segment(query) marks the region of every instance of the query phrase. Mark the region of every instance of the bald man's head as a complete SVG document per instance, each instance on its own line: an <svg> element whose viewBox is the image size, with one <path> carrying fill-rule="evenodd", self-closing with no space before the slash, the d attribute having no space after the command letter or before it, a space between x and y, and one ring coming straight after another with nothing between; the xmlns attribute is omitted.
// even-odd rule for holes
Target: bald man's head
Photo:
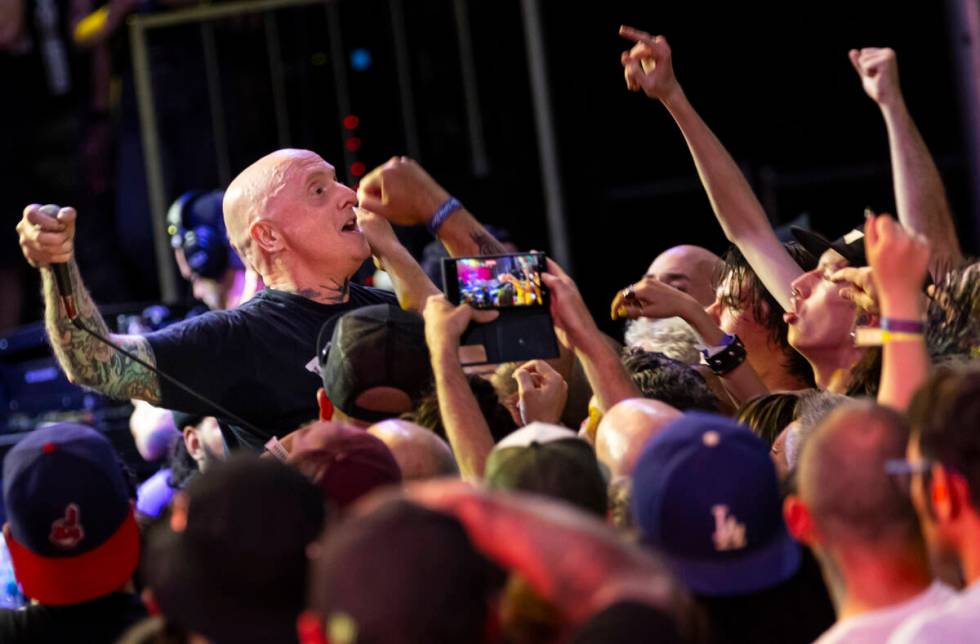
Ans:
<svg viewBox="0 0 980 644"><path fill-rule="evenodd" d="M909 425L899 413L869 401L853 401L840 406L823 420L804 445L799 464L799 496L808 508L815 524L826 541L853 542L870 545L877 543L915 543L921 540L917 518L908 493L900 481L886 473L886 462L891 459L904 459L909 435Z"/></svg>
<svg viewBox="0 0 980 644"><path fill-rule="evenodd" d="M371 426L367 431L383 441L395 457L405 480L416 480L458 475L458 469L449 445L432 431L411 422L394 419L389 419Z"/></svg>
<svg viewBox="0 0 980 644"><path fill-rule="evenodd" d="M274 202L285 186L291 167L299 160L319 156L309 150L281 149L266 155L253 163L245 169L229 184L223 199L223 211L225 224L231 244L242 256L250 244L249 229L252 223L263 218L273 218L275 214Z"/></svg>
<svg viewBox="0 0 980 644"><path fill-rule="evenodd" d="M660 254L649 267L646 274L654 277L659 281L689 294L705 307L711 305L715 298L715 281L723 264L722 259L710 251L701 247L689 245L680 245L668 249Z"/></svg>
<svg viewBox="0 0 980 644"><path fill-rule="evenodd" d="M623 400L610 408L603 417L597 429L595 443L598 460L608 468L612 477L630 476L645 445L666 425L682 415L680 411L658 400L639 398Z"/></svg>
<svg viewBox="0 0 980 644"><path fill-rule="evenodd" d="M355 209L357 201L355 192L337 180L335 168L313 152L307 150L283 149L266 155L241 172L231 183L225 193L223 204L225 222L230 242L242 258L263 277L267 285L297 289L310 288L331 280L340 284L356 271L370 254L369 246L358 225Z"/></svg>

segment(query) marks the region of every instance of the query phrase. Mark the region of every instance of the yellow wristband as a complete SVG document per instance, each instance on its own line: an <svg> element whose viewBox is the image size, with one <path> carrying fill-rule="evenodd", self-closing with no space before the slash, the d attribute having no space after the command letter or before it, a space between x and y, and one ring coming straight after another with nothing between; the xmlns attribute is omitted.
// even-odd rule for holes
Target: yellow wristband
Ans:
<svg viewBox="0 0 980 644"><path fill-rule="evenodd" d="M900 342L923 341L923 334L919 333L915 333L894 331L889 331L875 327L857 327L854 333L855 346L860 347L880 346L892 342Z"/></svg>

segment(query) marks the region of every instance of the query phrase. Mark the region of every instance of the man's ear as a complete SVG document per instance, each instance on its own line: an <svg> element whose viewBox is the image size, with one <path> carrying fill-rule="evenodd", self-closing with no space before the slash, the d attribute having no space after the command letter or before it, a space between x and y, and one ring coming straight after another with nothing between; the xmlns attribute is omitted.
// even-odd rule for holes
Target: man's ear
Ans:
<svg viewBox="0 0 980 644"><path fill-rule="evenodd" d="M185 447L192 458L198 462L205 458L204 450L199 437L195 428L191 426L186 426L183 431L183 438Z"/></svg>
<svg viewBox="0 0 980 644"><path fill-rule="evenodd" d="M266 253L274 253L280 251L284 248L285 244L281 234L273 224L265 220L259 220L252 223L249 229L249 235L256 245Z"/></svg>
<svg viewBox="0 0 980 644"><path fill-rule="evenodd" d="M963 504L969 502L969 490L965 478L948 470L939 464L933 466L929 489L929 499L936 517L939 521L947 521L957 518L962 510Z"/></svg>
<svg viewBox="0 0 980 644"><path fill-rule="evenodd" d="M807 546L812 546L819 538L809 509L799 496L789 494L783 503L783 514L785 522L790 533L796 540Z"/></svg>
<svg viewBox="0 0 980 644"><path fill-rule="evenodd" d="M319 416L320 420L325 421L331 420L333 415L333 406L326 393L324 388L320 387L317 392L317 400L319 408Z"/></svg>

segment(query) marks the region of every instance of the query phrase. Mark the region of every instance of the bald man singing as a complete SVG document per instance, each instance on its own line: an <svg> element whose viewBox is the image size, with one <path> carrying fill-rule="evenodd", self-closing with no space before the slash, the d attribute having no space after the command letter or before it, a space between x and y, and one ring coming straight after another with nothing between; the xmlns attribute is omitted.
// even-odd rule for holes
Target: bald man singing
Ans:
<svg viewBox="0 0 980 644"><path fill-rule="evenodd" d="M334 167L311 151L286 149L274 152L253 163L231 182L224 197L224 218L230 241L245 263L259 272L267 288L235 310L212 312L145 336L111 334L83 284L72 254L76 215L73 208L61 208L55 216L36 204L27 207L17 228L26 261L41 270L48 332L56 356L71 381L111 397L137 399L178 411L217 415L213 409L147 369L106 346L71 324L56 291L51 264L67 263L73 284L80 322L222 406L255 427L242 427L221 419L228 444L260 449L269 437L283 435L317 416L316 392L322 381L316 370L316 338L325 320L367 304L400 303L405 308L420 308L428 295L438 292L394 234L388 221L374 214L355 210L357 196L337 179ZM399 302L390 293L350 283L351 276L372 253L393 277Z"/></svg>

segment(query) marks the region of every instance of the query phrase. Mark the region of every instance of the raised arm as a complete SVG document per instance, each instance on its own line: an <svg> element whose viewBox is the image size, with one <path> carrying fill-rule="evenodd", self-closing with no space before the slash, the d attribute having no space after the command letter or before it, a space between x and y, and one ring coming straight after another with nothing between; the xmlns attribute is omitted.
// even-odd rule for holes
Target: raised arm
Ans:
<svg viewBox="0 0 980 644"><path fill-rule="evenodd" d="M495 311L476 311L465 304L455 307L441 294L428 298L424 310L426 342L429 348L434 375L439 409L449 442L458 464L462 478L468 481L482 481L486 459L494 445L492 434L469 385L458 355L461 336L472 319L481 322L489 321L499 314Z"/></svg>
<svg viewBox="0 0 980 644"><path fill-rule="evenodd" d="M896 54L891 48L866 48L849 51L849 57L861 80L866 93L880 108L887 130L898 219L906 229L921 235L928 241L930 252L930 270L935 281L939 282L946 271L962 263L963 257L952 218L943 183L933 159L906 106L900 87Z"/></svg>
<svg viewBox="0 0 980 644"><path fill-rule="evenodd" d="M653 318L680 317L695 330L707 346L717 346L721 344L725 335L704 308L690 295L661 282L652 276L647 276L616 295L611 305L612 319L646 317ZM736 404L741 404L754 397L769 392L746 358L741 364L719 377Z"/></svg>
<svg viewBox="0 0 980 644"><path fill-rule="evenodd" d="M123 356L72 324L58 294L51 264L67 262L80 322L86 327L116 343L151 365L156 363L149 342L139 336L111 334L85 287L73 257L73 241L75 229L76 213L73 208L61 208L55 216L43 213L38 203L26 206L22 219L17 226L22 252L29 263L41 271L46 329L55 355L70 381L114 398L143 400L155 404L159 402L161 393L158 378L153 372Z"/></svg>
<svg viewBox="0 0 980 644"><path fill-rule="evenodd" d="M359 207L357 211L358 225L367 238L375 260L390 276L401 307L421 313L429 296L440 292L407 249L401 244L388 221L379 215Z"/></svg>
<svg viewBox="0 0 980 644"><path fill-rule="evenodd" d="M628 398L640 397L640 393L624 367L616 350L599 330L587 308L574 282L555 262L548 259L548 272L542 274L542 278L550 293L552 315L563 344L574 350L584 370L600 410L604 412L617 403Z"/></svg>
<svg viewBox="0 0 980 644"><path fill-rule="evenodd" d="M928 377L929 361L923 332L903 330L904 326L922 324L925 312L922 292L929 261L929 249L925 240L919 235L905 231L901 225L885 214L867 221L865 228L865 246L879 300L883 328L899 325L898 331L887 332L882 349L882 368L878 399L879 404L892 407L899 411L905 412L914 393Z"/></svg>
<svg viewBox="0 0 980 644"><path fill-rule="evenodd" d="M380 214L392 223L400 225L427 225L439 208L448 202L450 195L416 162L406 157L394 157L365 176L358 189L358 197L361 207ZM506 250L465 207L460 206L438 227L437 236L452 256L470 256L504 254Z"/></svg>
<svg viewBox="0 0 980 644"><path fill-rule="evenodd" d="M622 56L627 85L631 91L640 91L662 103L674 119L684 136L714 212L728 239L737 245L765 286L783 308L788 310L790 306L791 282L804 273L778 240L760 203L732 157L690 104L673 73L670 47L663 36L656 37L625 26L620 29L621 35L637 44Z"/></svg>

